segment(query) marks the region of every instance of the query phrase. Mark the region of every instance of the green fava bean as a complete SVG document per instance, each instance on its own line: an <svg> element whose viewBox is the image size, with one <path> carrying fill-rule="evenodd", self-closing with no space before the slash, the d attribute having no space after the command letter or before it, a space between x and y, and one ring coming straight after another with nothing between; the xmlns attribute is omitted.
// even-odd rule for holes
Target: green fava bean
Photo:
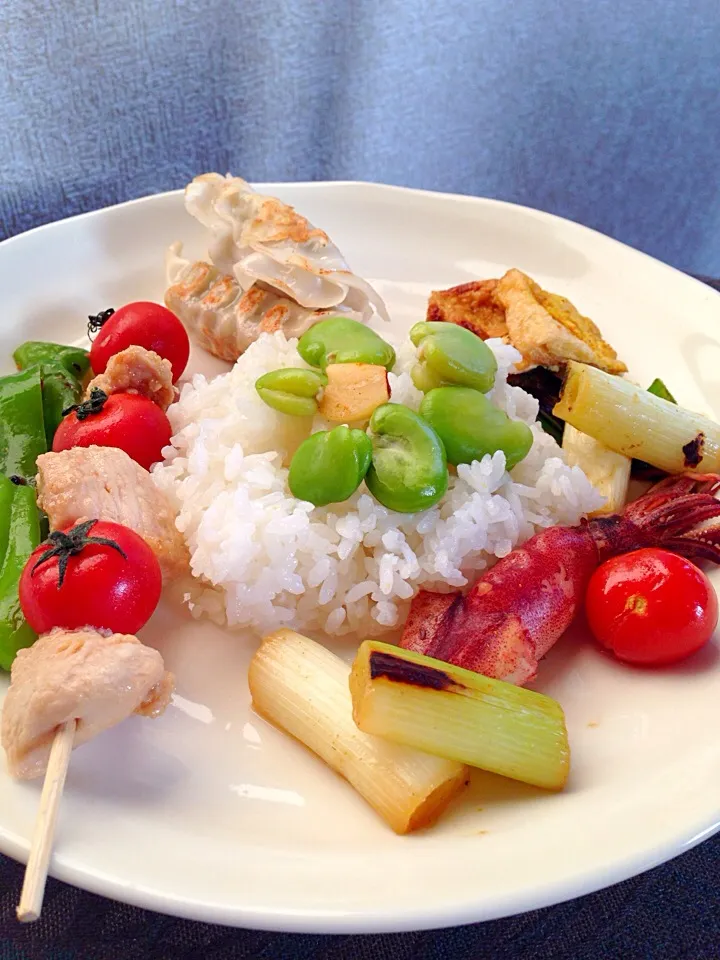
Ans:
<svg viewBox="0 0 720 960"><path fill-rule="evenodd" d="M299 446L292 459L289 470L288 483L294 497L320 506L348 499L363 480L370 465L372 453L372 442L364 431L341 425L329 431L321 431L311 435Z"/></svg>
<svg viewBox="0 0 720 960"><path fill-rule="evenodd" d="M269 372L257 379L255 386L258 393L265 403L277 411L294 416L312 416L318 411L317 395L322 388L327 385L327 379L323 374L302 368L289 367Z"/></svg>
<svg viewBox="0 0 720 960"><path fill-rule="evenodd" d="M349 317L337 316L316 323L299 339L297 349L303 359L310 365L324 370L328 364L349 363L363 363L387 367L389 371L395 363L395 350L369 327Z"/></svg>
<svg viewBox="0 0 720 960"><path fill-rule="evenodd" d="M447 384L456 384L471 387L484 393L492 388L497 370L497 362L492 352L482 339L467 329L448 322L419 322L410 329L410 339L418 349L416 362L410 374L416 387L423 392Z"/></svg>
<svg viewBox="0 0 720 960"><path fill-rule="evenodd" d="M448 478L446 454L441 440L427 421L404 405L388 403L375 409L370 424L373 450L372 463L365 479L368 489L381 504L395 511L409 513L426 510L440 500L447 490Z"/></svg>
<svg viewBox="0 0 720 960"><path fill-rule="evenodd" d="M528 454L532 445L533 437L530 427L521 421L511 420L506 413L495 406L480 392L466 387L451 386L432 389L426 394L420 406L420 413L431 425L443 442L449 462L455 465L479 460L486 454L502 450L506 458L506 467L509 471Z"/></svg>

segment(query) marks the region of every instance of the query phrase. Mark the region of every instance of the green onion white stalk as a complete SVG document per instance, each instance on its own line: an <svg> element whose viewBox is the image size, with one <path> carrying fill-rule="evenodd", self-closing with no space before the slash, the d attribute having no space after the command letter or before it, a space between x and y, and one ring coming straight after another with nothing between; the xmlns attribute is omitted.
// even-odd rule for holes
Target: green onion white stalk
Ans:
<svg viewBox="0 0 720 960"><path fill-rule="evenodd" d="M566 423L563 435L562 446L568 465L580 467L596 490L605 498L605 503L591 515L620 513L626 502L632 463L631 459L612 450L599 441L576 429L571 424Z"/></svg>
<svg viewBox="0 0 720 960"><path fill-rule="evenodd" d="M254 708L261 716L299 740L348 781L398 834L403 834L433 823L467 781L468 769L463 763L430 755L362 732L354 723L349 685L350 667L321 645L291 630L280 630L264 638L250 665L248 679Z"/></svg>
<svg viewBox="0 0 720 960"><path fill-rule="evenodd" d="M361 730L390 740L533 785L553 790L562 789L568 776L570 755L563 711L558 703L545 695L475 673L420 654L375 641L364 641L352 668L350 683L355 721Z"/></svg>
<svg viewBox="0 0 720 960"><path fill-rule="evenodd" d="M661 470L674 474L691 470L697 472L720 472L720 425L706 417L688 410L641 388L618 376L612 376L594 367L572 361L568 365L560 398L552 413L620 454L642 460Z"/></svg>

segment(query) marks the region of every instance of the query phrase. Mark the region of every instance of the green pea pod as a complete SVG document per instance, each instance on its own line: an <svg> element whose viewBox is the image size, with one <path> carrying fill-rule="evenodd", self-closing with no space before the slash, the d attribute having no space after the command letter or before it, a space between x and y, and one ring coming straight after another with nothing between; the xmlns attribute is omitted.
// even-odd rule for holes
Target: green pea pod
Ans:
<svg viewBox="0 0 720 960"><path fill-rule="evenodd" d="M25 477L35 476L37 457L48 450L44 426L41 378L39 366L0 378L0 473L7 476L15 474Z"/></svg>
<svg viewBox="0 0 720 960"><path fill-rule="evenodd" d="M385 367L391 371L396 359L394 349L369 327L349 317L337 316L319 322L313 325L298 341L298 351L303 359L310 365L324 370L329 364L352 363L363 363Z"/></svg>
<svg viewBox="0 0 720 960"><path fill-rule="evenodd" d="M274 409L286 414L297 416L313 416L318 410L317 395L322 388L327 385L327 377L315 371L302 368L284 368L266 373L255 382L256 390L265 403Z"/></svg>
<svg viewBox="0 0 720 960"><path fill-rule="evenodd" d="M533 437L530 427L521 421L511 420L506 413L495 406L481 393L468 387L451 386L436 388L427 392L418 411L431 425L443 442L449 462L456 465L482 459L485 454L493 454L502 449L506 459L506 467L509 471L526 456L531 449Z"/></svg>
<svg viewBox="0 0 720 960"><path fill-rule="evenodd" d="M467 329L448 322L419 322L410 329L410 339L418 349L417 361L410 374L416 387L423 392L447 384L456 384L471 387L484 393L492 388L497 370L497 362L493 353L481 338Z"/></svg>
<svg viewBox="0 0 720 960"><path fill-rule="evenodd" d="M361 483L369 468L372 454L372 445L370 439L364 431L341 425L329 431L321 431L311 435L299 446L292 459L289 470L288 483L293 496L319 506L348 499Z"/></svg>
<svg viewBox="0 0 720 960"><path fill-rule="evenodd" d="M427 421L404 405L390 403L379 406L374 412L370 421L372 445L372 463L365 478L368 489L381 504L395 511L411 513L427 509L440 500L447 490L448 478L446 454L441 440Z"/></svg>
<svg viewBox="0 0 720 960"><path fill-rule="evenodd" d="M0 547L4 546L0 559L0 669L9 670L19 649L31 646L37 637L23 617L18 594L18 583L25 564L33 551L40 544L40 523L34 488L29 485L16 485L2 475L0 479Z"/></svg>
<svg viewBox="0 0 720 960"><path fill-rule="evenodd" d="M13 358L18 369L22 370L39 364L50 367L58 363L65 371L79 381L83 380L90 368L90 359L89 352L82 348L41 341L27 341L14 351Z"/></svg>

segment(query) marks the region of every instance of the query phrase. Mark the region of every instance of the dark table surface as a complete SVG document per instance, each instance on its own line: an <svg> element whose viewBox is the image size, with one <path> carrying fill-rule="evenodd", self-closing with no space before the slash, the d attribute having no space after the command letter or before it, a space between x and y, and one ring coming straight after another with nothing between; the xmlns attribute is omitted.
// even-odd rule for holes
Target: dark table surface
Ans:
<svg viewBox="0 0 720 960"><path fill-rule="evenodd" d="M422 933L372 936L334 936L286 935L231 929L169 918L87 894L53 880L49 881L43 915L36 924L24 927L15 921L15 908L22 880L22 867L0 856L0 960L442 960L626 960L720 960L720 835L668 863L607 890L550 908L487 923ZM720 291L720 281L701 277L706 282Z"/></svg>

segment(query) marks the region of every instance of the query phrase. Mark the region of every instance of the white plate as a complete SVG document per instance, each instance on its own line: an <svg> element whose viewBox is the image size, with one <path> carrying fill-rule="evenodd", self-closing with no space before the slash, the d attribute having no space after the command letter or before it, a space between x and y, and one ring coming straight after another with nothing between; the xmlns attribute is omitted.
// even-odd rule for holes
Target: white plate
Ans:
<svg viewBox="0 0 720 960"><path fill-rule="evenodd" d="M436 927L492 918L562 901L626 878L689 848L720 827L720 673L714 644L680 668L657 673L634 671L603 658L582 636L567 636L542 665L539 687L559 699L566 710L573 754L572 775L567 791L556 796L478 773L463 799L435 829L407 838L395 837L353 791L305 750L252 715L245 674L253 643L165 607L145 630L143 639L160 647L178 680L178 697L157 723L134 718L74 753L57 835L53 875L94 892L167 913L249 927L313 932L382 931ZM641 383L661 375L682 403L720 418L720 299L713 291L648 257L578 225L542 213L502 203L364 184L318 183L266 186L330 232L357 272L376 282L399 326L422 318L430 289L495 275L514 265L571 299L599 324ZM77 341L88 313L133 299L163 299L163 254L170 241L184 237L201 253L200 238L178 195L168 193L41 228L0 245L0 353L7 368L12 348L25 338ZM40 788L11 782L0 763L0 850L21 860L26 857Z"/></svg>

